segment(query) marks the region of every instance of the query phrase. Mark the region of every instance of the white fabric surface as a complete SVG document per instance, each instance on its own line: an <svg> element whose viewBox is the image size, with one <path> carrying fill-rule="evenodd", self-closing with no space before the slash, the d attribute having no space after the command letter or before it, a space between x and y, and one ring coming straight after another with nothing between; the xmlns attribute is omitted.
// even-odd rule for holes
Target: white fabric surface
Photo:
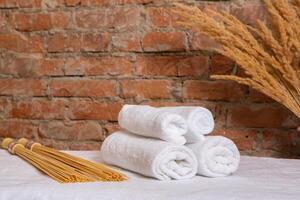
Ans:
<svg viewBox="0 0 300 200"><path fill-rule="evenodd" d="M197 160L191 149L181 145L177 145L164 141L156 139L144 137L132 134L126 131L118 131L107 137L101 147L101 156L106 163L121 167L147 176L156 178L160 180L169 180L173 179L178 180L191 178L197 174Z"/></svg>
<svg viewBox="0 0 300 200"><path fill-rule="evenodd" d="M212 113L207 109L202 107L190 106L179 106L175 107L162 107L158 109L174 114L177 114L181 116L187 121L188 129L187 133L184 135L187 141L187 143L192 143L203 140L204 139L204 135L206 135L212 132L214 128L214 119Z"/></svg>
<svg viewBox="0 0 300 200"><path fill-rule="evenodd" d="M159 181L155 179L144 177L127 171L123 171L130 177L129 181L118 183L104 183L72 184L59 184L47 177L43 175L38 171L19 158L11 155L4 150L0 150L0 200L10 200L14 199L21 200L142 200L221 200L251 200L255 199L272 200L298 200L300 196L300 160L284 159L262 158L242 156L238 171L232 176L217 178L207 178L199 176L187 180L173 181ZM101 161L98 150L94 152L68 152L75 155L84 157L94 161Z"/></svg>
<svg viewBox="0 0 300 200"><path fill-rule="evenodd" d="M229 139L225 137L221 136L206 136L204 140L199 142L187 145L187 147L191 148L195 154L197 158L198 162L198 174L209 177L218 177L227 176L233 173L238 169L240 158L240 154L238 149L234 143Z"/></svg>
<svg viewBox="0 0 300 200"><path fill-rule="evenodd" d="M182 136L187 132L187 123L182 117L178 115L160 111L159 109L150 106L136 105L124 105L119 113L118 122L120 127L138 135L149 137L158 138L170 142L177 144L182 145L186 143L186 139Z"/></svg>

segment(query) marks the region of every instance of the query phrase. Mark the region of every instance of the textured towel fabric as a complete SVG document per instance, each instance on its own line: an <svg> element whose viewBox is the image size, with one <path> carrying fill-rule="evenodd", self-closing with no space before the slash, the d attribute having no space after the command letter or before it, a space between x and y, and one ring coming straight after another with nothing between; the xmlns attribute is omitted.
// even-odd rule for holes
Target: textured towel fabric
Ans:
<svg viewBox="0 0 300 200"><path fill-rule="evenodd" d="M214 119L212 113L207 109L202 107L186 106L181 106L177 107L161 107L160 109L167 112L174 114L177 114L184 118L187 122L188 128L188 130L185 136L187 143L192 143L200 141L204 139L204 135L208 134L212 132L214 128Z"/></svg>
<svg viewBox="0 0 300 200"><path fill-rule="evenodd" d="M101 156L106 163L121 167L147 176L156 178L160 180L183 179L187 179L193 177L197 172L197 159L191 150L185 146L172 144L164 141L151 138L142 137L137 135L131 134L125 131L119 131L106 138L101 148Z"/></svg>
<svg viewBox="0 0 300 200"><path fill-rule="evenodd" d="M185 120L181 116L174 114L169 113L150 106L132 105L124 105L119 114L118 120L119 124L122 128L127 130L135 134L144 136L149 137L158 138L176 144L182 145L186 143L186 139L182 136L187 132L187 124Z"/></svg>
<svg viewBox="0 0 300 200"><path fill-rule="evenodd" d="M237 170L239 165L240 158L240 154L235 144L231 140L226 138L222 136L207 136L204 141L200 141L197 143L186 145L191 149L192 149L196 156L198 161L198 174L209 177L218 177L227 176L231 174Z"/></svg>

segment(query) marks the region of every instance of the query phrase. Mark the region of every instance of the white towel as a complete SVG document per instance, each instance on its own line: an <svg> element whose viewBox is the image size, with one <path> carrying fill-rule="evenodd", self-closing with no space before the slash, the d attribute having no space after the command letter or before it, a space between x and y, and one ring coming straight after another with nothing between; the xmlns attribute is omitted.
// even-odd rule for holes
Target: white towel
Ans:
<svg viewBox="0 0 300 200"><path fill-rule="evenodd" d="M214 119L212 113L207 109L202 107L188 106L180 106L178 107L161 107L162 110L173 114L177 114L181 116L187 121L188 129L187 134L186 132L185 137L187 141L187 143L192 143L200 141L204 139L204 135L208 134L212 132L214 128Z"/></svg>
<svg viewBox="0 0 300 200"><path fill-rule="evenodd" d="M138 136L138 135L131 134L125 131L119 131L106 138L101 148L101 154L103 159L106 163L118 166L147 176L156 178L160 180L183 179L187 179L193 177L197 172L197 159L190 149L182 145L177 145L160 140Z"/></svg>
<svg viewBox="0 0 300 200"><path fill-rule="evenodd" d="M178 115L169 113L150 106L136 105L124 105L119 114L118 120L120 127L129 131L135 134L144 136L149 137L158 138L176 144L182 145L186 143L186 139L182 136L187 132L187 125L185 119Z"/></svg>
<svg viewBox="0 0 300 200"><path fill-rule="evenodd" d="M207 136L204 141L201 141L197 143L187 145L187 147L191 148L195 154L197 158L198 162L198 174L209 177L218 177L227 176L231 174L237 170L239 165L240 158L240 154L235 144L229 139L222 136Z"/></svg>

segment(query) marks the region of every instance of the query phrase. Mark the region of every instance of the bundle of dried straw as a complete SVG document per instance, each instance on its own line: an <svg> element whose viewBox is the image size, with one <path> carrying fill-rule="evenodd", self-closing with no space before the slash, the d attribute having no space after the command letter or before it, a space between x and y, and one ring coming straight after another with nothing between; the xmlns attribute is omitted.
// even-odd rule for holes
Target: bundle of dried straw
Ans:
<svg viewBox="0 0 300 200"><path fill-rule="evenodd" d="M10 138L6 138L2 141L1 145L3 149L7 149L11 154L17 155L38 169L46 174L53 179L60 183L92 182L99 181L122 181L127 180L127 176L120 172L110 167L100 163L96 163L62 152L44 146L39 143L35 143L24 138L18 140L18 141Z"/></svg>
<svg viewBox="0 0 300 200"><path fill-rule="evenodd" d="M257 27L252 27L244 24L235 17L227 12L217 12L212 10L202 11L196 7L192 7L177 3L174 12L179 15L178 23L185 27L204 34L212 38L223 46L217 51L235 61L245 72L248 77L242 77L234 75L214 75L210 77L214 79L232 80L242 84L247 85L265 94L286 107L291 111L300 119L300 21L300 0L293 0L290 4L288 0L264 0L270 16L270 26L265 25L261 20L257 20Z"/></svg>

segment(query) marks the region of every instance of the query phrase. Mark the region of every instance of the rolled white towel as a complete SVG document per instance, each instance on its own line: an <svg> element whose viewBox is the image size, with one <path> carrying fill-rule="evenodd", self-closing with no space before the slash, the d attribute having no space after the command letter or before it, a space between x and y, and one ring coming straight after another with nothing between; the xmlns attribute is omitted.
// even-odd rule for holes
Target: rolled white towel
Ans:
<svg viewBox="0 0 300 200"><path fill-rule="evenodd" d="M214 128L214 119L212 113L207 109L202 107L188 106L180 106L178 107L161 107L160 109L173 114L177 114L181 116L187 121L188 129L187 134L186 132L185 137L187 141L187 143L192 143L200 141L204 139L204 135L208 134L212 132Z"/></svg>
<svg viewBox="0 0 300 200"><path fill-rule="evenodd" d="M118 120L120 127L129 131L135 134L144 136L148 137L157 138L177 144L182 145L186 143L186 139L182 136L187 132L187 125L185 119L178 115L169 113L150 106L138 105L124 105L119 113Z"/></svg>
<svg viewBox="0 0 300 200"><path fill-rule="evenodd" d="M106 163L118 166L147 176L156 178L160 180L183 179L187 179L193 177L197 172L197 160L191 149L181 145L176 145L160 140L138 136L127 132L128 131L119 131L106 138L101 148L101 154L103 159Z"/></svg>
<svg viewBox="0 0 300 200"><path fill-rule="evenodd" d="M204 141L201 141L197 143L186 145L191 149L192 149L196 156L198 161L198 172L197 174L209 177L218 177L227 176L235 172L238 168L240 159L240 155L239 151L234 143L229 139L222 136L207 136Z"/></svg>

